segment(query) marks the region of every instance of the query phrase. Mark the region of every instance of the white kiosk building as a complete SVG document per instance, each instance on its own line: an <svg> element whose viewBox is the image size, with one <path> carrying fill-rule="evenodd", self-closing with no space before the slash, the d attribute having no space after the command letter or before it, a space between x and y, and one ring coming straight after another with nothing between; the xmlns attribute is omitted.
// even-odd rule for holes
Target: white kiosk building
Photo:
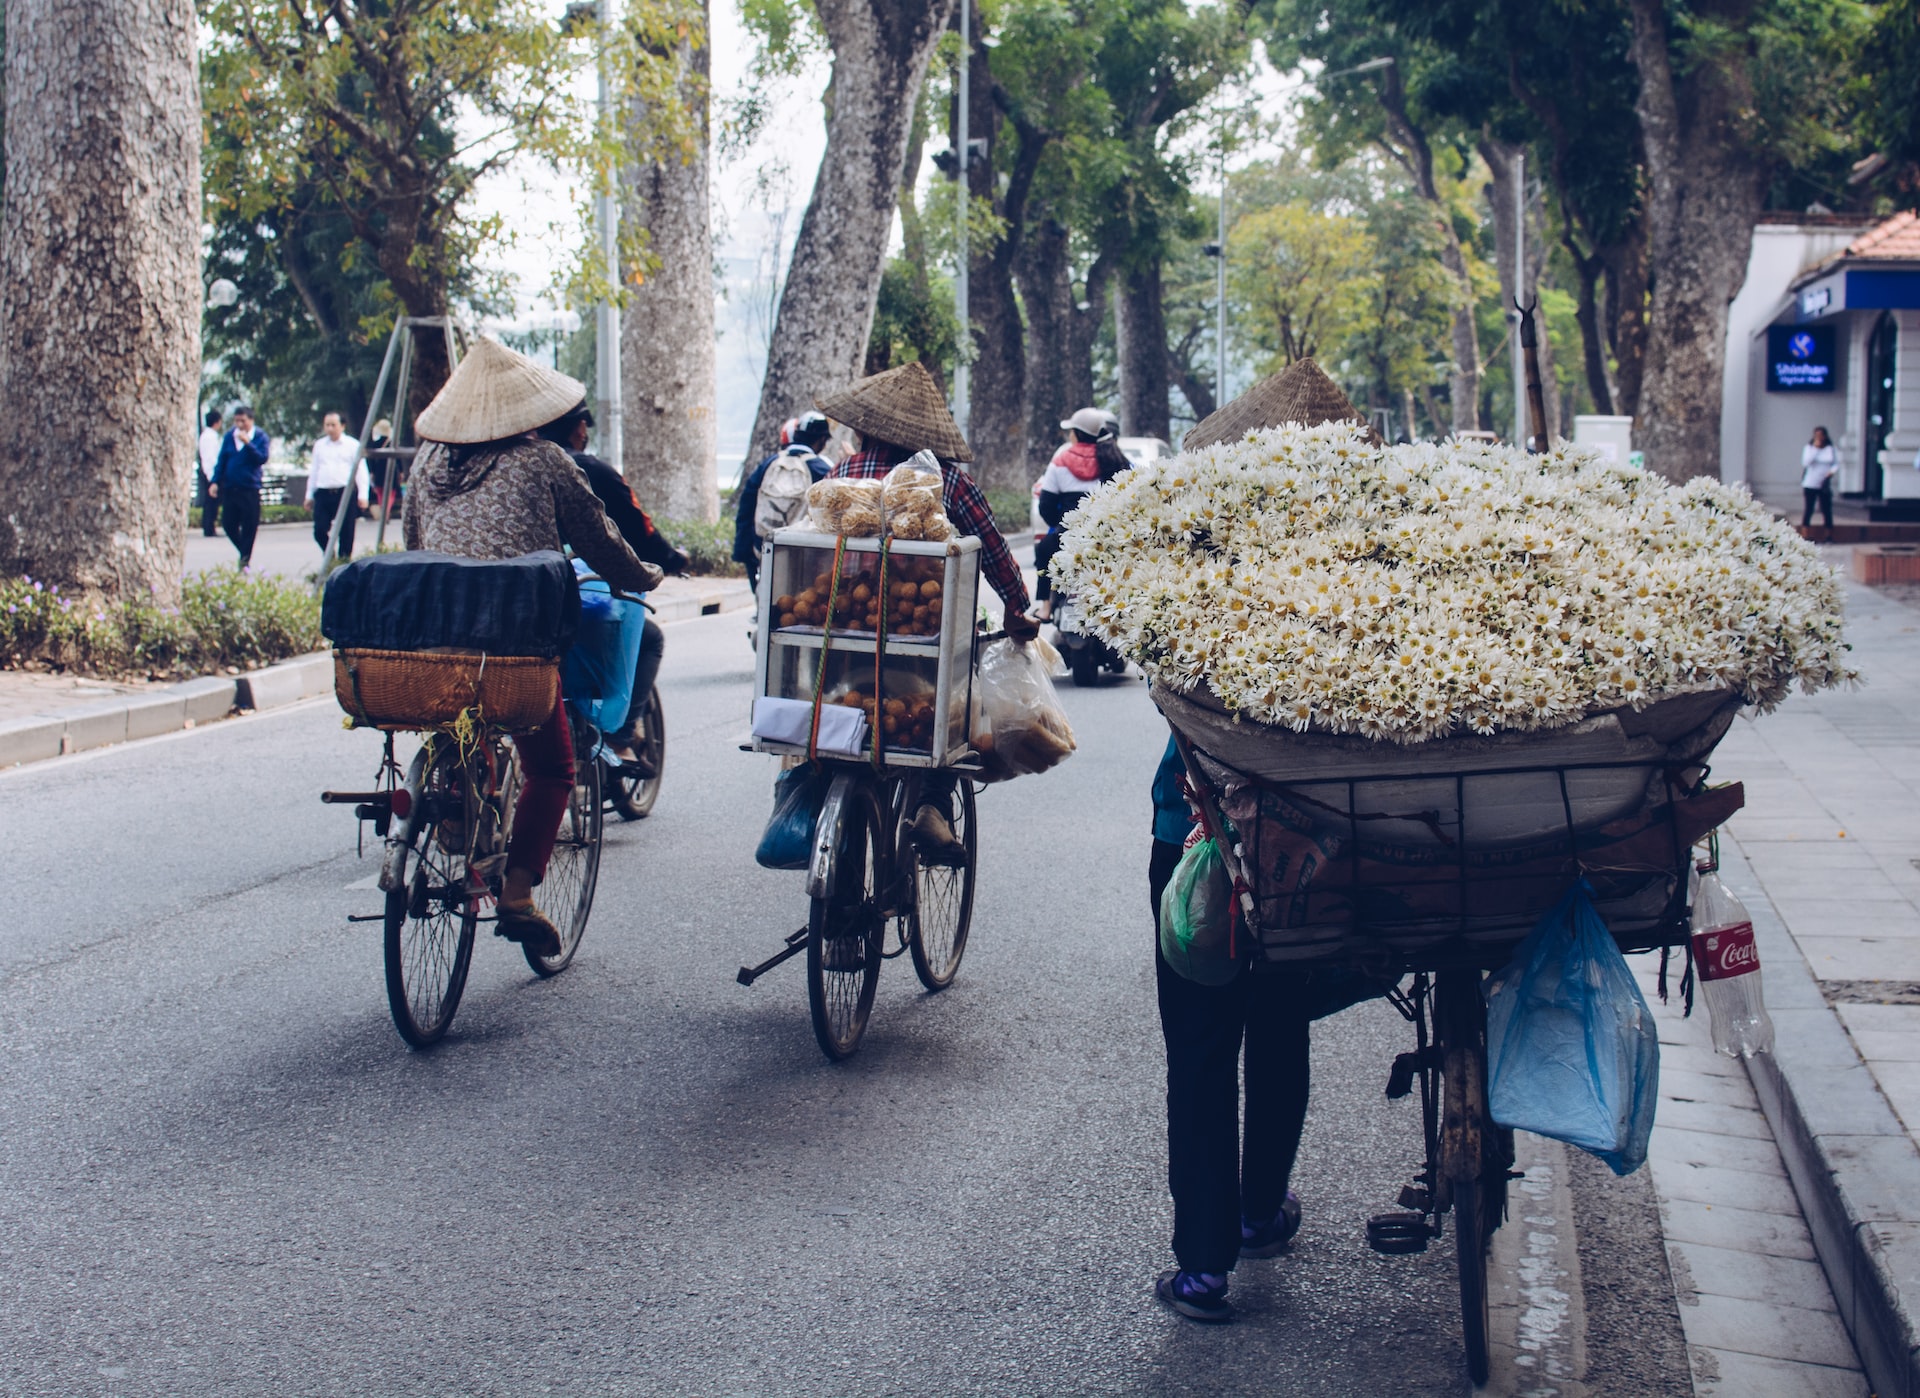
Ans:
<svg viewBox="0 0 1920 1398"><path fill-rule="evenodd" d="M1920 216L1911 210L1876 224L1826 214L1765 222L1755 229L1747 280L1730 308L1722 431L1722 478L1746 481L1755 494L1777 505L1799 511L1800 450L1816 425L1826 425L1840 456L1839 493L1867 502L1875 518L1920 516L1920 320Z"/></svg>

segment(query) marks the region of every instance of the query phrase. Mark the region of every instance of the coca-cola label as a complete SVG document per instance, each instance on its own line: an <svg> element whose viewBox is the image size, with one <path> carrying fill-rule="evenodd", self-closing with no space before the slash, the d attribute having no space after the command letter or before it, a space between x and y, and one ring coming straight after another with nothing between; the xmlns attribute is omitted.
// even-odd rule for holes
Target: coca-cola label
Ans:
<svg viewBox="0 0 1920 1398"><path fill-rule="evenodd" d="M1695 961L1701 980L1708 981L1726 979L1760 970L1760 960L1751 922L1744 922L1693 934L1692 941Z"/></svg>

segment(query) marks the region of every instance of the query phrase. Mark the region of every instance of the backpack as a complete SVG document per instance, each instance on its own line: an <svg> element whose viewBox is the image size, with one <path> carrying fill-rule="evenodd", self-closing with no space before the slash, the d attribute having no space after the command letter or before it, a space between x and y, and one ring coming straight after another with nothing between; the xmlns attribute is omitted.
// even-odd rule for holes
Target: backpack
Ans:
<svg viewBox="0 0 1920 1398"><path fill-rule="evenodd" d="M805 509L807 493L814 481L806 455L781 453L768 463L760 485L754 517L754 532L761 540L770 540L776 531L797 521Z"/></svg>

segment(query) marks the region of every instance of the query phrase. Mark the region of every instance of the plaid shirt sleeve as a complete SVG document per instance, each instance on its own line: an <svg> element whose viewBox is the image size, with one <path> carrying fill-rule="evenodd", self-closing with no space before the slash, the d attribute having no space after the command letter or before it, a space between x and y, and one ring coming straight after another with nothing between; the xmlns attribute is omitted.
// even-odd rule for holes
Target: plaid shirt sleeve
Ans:
<svg viewBox="0 0 1920 1398"><path fill-rule="evenodd" d="M1022 574L994 521L989 503L971 474L955 466L944 466L943 507L957 532L980 539L983 570L990 585L1012 612L1025 612L1031 604ZM837 477L863 479L881 478L907 457L882 449L870 449L854 453L841 462L831 473Z"/></svg>

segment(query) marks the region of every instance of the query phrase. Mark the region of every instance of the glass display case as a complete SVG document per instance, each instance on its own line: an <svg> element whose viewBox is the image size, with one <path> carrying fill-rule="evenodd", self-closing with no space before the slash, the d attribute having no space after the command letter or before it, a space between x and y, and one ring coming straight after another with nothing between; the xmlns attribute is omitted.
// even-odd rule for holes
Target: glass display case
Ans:
<svg viewBox="0 0 1920 1398"><path fill-rule="evenodd" d="M756 697L777 699L861 709L868 721L867 756L877 735L883 762L905 766L949 766L968 759L977 705L973 682L973 646L978 608L979 540L969 537L936 542L891 540L883 561L879 537L846 538L837 589L833 577L837 537L807 529L791 528L778 532L766 547L757 596ZM807 745L754 738L759 751L804 755Z"/></svg>

